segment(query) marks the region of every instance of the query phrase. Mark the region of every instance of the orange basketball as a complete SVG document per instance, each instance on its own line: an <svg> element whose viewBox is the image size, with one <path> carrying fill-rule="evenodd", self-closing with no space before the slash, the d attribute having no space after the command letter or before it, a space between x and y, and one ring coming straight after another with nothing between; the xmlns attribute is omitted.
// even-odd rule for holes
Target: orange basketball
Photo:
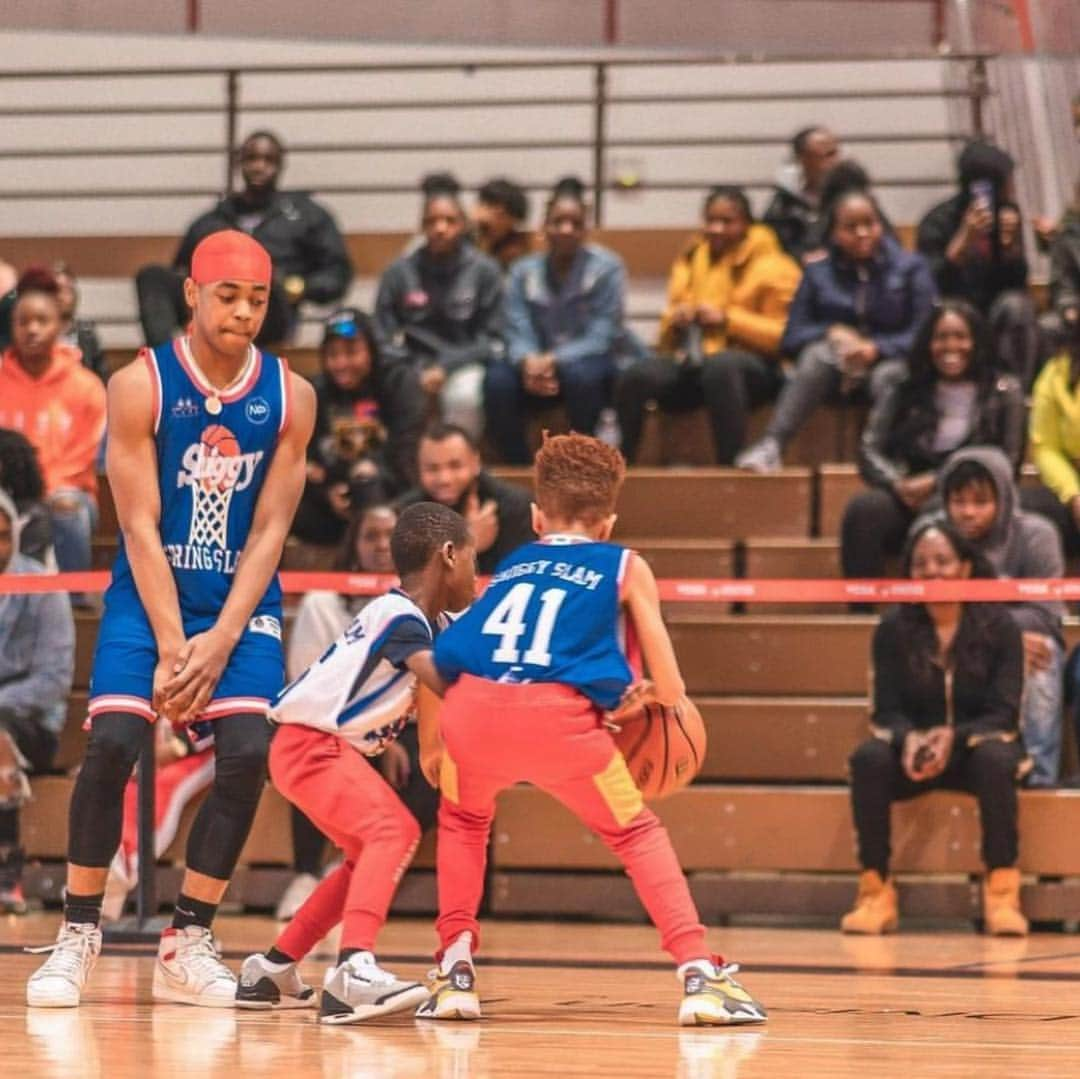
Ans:
<svg viewBox="0 0 1080 1079"><path fill-rule="evenodd" d="M676 708L665 708L655 704L645 705L619 721L620 728L613 736L624 757L632 777L646 799L653 800L664 798L687 785L699 772L703 764L706 745L706 731L701 715L692 701L684 697Z"/></svg>
<svg viewBox="0 0 1080 1079"><path fill-rule="evenodd" d="M240 452L239 444L234 434L229 428L219 424L211 424L204 429L201 436L202 443L209 449L215 449L224 456L237 456Z"/></svg>

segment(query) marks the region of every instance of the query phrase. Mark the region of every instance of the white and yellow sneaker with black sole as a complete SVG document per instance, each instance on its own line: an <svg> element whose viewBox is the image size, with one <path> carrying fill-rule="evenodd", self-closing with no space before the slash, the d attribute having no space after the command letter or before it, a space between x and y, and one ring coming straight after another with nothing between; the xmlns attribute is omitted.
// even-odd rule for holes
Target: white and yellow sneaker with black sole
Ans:
<svg viewBox="0 0 1080 1079"><path fill-rule="evenodd" d="M444 972L440 967L431 971L428 977L429 998L416 1009L415 1017L444 1020L473 1020L481 1018L482 1014L479 997L476 991L476 979L475 970L471 963L465 960L457 960Z"/></svg>
<svg viewBox="0 0 1080 1079"><path fill-rule="evenodd" d="M677 1015L680 1026L734 1025L764 1022L767 1018L766 1010L733 976L739 969L736 964L718 964L703 959L684 964L676 973L683 983L684 995Z"/></svg>

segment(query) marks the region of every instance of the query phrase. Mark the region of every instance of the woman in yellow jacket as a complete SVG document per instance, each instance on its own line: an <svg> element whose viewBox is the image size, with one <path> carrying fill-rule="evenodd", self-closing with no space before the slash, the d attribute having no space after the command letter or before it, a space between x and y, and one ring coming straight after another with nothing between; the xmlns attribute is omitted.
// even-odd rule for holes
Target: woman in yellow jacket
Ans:
<svg viewBox="0 0 1080 1079"><path fill-rule="evenodd" d="M783 382L777 354L789 307L802 275L798 265L782 252L774 232L766 226L754 224L749 202L740 187L714 187L705 198L703 234L674 262L668 283L668 300L660 328L660 355L639 360L621 375L615 396L626 456L632 462L637 452L645 409L651 400L674 412L705 405L711 416L717 463L730 466L745 441L748 411L774 397Z"/></svg>
<svg viewBox="0 0 1080 1079"><path fill-rule="evenodd" d="M1030 427L1031 452L1043 486L1022 489L1023 508L1041 513L1054 521L1061 533L1066 552L1070 556L1080 553L1080 333L1075 333L1068 348L1045 364L1034 385Z"/></svg>

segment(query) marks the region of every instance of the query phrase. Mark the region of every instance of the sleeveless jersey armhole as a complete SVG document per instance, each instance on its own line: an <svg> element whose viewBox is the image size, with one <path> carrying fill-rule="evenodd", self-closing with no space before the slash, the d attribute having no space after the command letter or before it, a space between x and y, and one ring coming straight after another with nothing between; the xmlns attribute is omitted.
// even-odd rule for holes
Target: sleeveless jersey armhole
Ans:
<svg viewBox="0 0 1080 1079"><path fill-rule="evenodd" d="M625 604L628 593L631 571L635 561L639 556L635 550L627 548L622 551L618 573L618 594L620 605Z"/></svg>
<svg viewBox="0 0 1080 1079"><path fill-rule="evenodd" d="M278 355L281 399L281 418L278 434L278 442L285 435L292 421L293 409L293 395L291 379L291 372L287 358Z"/></svg>
<svg viewBox="0 0 1080 1079"><path fill-rule="evenodd" d="M163 400L161 373L152 349L144 348L139 351L138 356L146 365L151 375L153 420L153 430L155 435L158 433L161 419Z"/></svg>

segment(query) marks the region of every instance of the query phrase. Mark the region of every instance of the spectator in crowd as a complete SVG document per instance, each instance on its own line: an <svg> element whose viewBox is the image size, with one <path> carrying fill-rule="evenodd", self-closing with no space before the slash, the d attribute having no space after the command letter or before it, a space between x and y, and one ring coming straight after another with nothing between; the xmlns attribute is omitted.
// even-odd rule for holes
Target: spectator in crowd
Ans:
<svg viewBox="0 0 1080 1079"><path fill-rule="evenodd" d="M299 677L339 636L371 598L364 596L351 596L329 591L314 591L305 595L299 607L287 650L287 673L290 680ZM395 573L390 551L390 538L397 521L397 512L388 505L373 505L357 513L351 519L335 568L343 572L389 574ZM416 724L411 722L396 741L376 760L385 778L395 787L425 832L435 821L438 796L423 777L419 764L419 748ZM294 876L278 904L276 918L289 921L317 885L323 872L324 836L294 805L291 810Z"/></svg>
<svg viewBox="0 0 1080 1079"><path fill-rule="evenodd" d="M982 828L982 853L988 872L983 884L983 908L986 931L995 935L1026 935L1028 923L1020 911L1016 781L1025 759L1018 728L1023 672L1023 648L1020 629L1005 608L989 603L934 602L902 604L884 616L874 633L872 655L872 737L859 746L850 757L851 800L862 870L855 908L841 920L844 932L874 934L894 931L898 922L897 892L889 874L891 805L936 789L964 790L977 796ZM927 523L914 530L905 559L904 575L922 582L994 576L991 569L969 543L948 524Z"/></svg>
<svg viewBox="0 0 1080 1079"><path fill-rule="evenodd" d="M842 159L830 168L822 181L817 219L807 230L802 262L818 261L828 255L828 238L826 228L831 209L840 197L852 191L872 194L872 181L866 169L854 159ZM899 243L899 239L892 224L879 204L878 211L885 234Z"/></svg>
<svg viewBox="0 0 1080 1079"><path fill-rule="evenodd" d="M937 295L930 271L923 257L906 252L885 233L874 197L855 189L837 198L828 216L829 255L806 266L790 311L780 351L799 357L794 375L784 388L764 437L737 457L736 466L754 471L772 471L780 467L783 448L816 409L831 396L866 387L873 403L889 384L903 378L907 357Z"/></svg>
<svg viewBox="0 0 1080 1079"><path fill-rule="evenodd" d="M1016 463L997 448L987 446L957 450L941 470L940 487L944 505L934 519L947 520L986 561L998 576L1012 578L1057 578L1063 576L1065 567L1061 541L1053 525L1041 515L1021 511L1014 477ZM1026 667L1021 722L1024 743L1034 765L1027 779L1028 786L1049 787L1058 783L1061 759L1064 650L1062 627L1064 603L1031 601L1009 604L1009 609L1022 634Z"/></svg>
<svg viewBox="0 0 1080 1079"><path fill-rule="evenodd" d="M617 383L616 400L624 455L632 462L637 453L645 410L650 400L671 411L705 405L710 414L717 464L731 465L744 444L750 410L776 396L782 383L778 352L789 308L801 275L798 265L782 252L770 227L754 223L749 203L741 188L720 186L711 189L705 200L703 236L691 244L675 262L669 275L667 304L660 326L659 355L642 358L622 372Z"/></svg>
<svg viewBox="0 0 1080 1079"><path fill-rule="evenodd" d="M912 350L907 378L886 388L876 402L861 436L859 470L869 489L856 494L846 506L842 526L842 561L845 577L868 578L885 576L886 556L899 554L912 521L937 495L939 471L953 452L963 446L1000 446L1014 473L1019 469L1026 446L1026 412L1023 392L1016 378L995 372L984 320L974 307L962 300L946 300L935 308L920 330Z"/></svg>
<svg viewBox="0 0 1080 1079"><path fill-rule="evenodd" d="M174 338L190 318L183 295L183 282L189 270L191 257L198 242L213 232L232 229L248 232L264 246L273 260L274 277L266 316L256 343L277 343L289 339L298 320L300 303L305 300L326 305L342 299L352 278L352 268L344 240L331 214L306 193L279 191L278 186L285 160L285 147L277 136L267 131L255 131L241 144L238 159L244 187L240 193L227 195L214 208L196 219L189 227L169 267L157 265L143 267L135 276L140 318L147 345L155 346Z"/></svg>
<svg viewBox="0 0 1080 1079"><path fill-rule="evenodd" d="M836 136L824 126L812 126L800 130L792 140L793 162L781 169L773 196L761 220L775 231L784 250L794 259L801 262L805 255L821 247L821 235L818 227L822 214L821 196L824 178L840 159L840 144Z"/></svg>
<svg viewBox="0 0 1080 1079"><path fill-rule="evenodd" d="M1035 308L1027 292L1028 266L1023 247L1022 224L1013 183L1014 161L1008 153L989 142L974 140L966 144L958 159L959 189L955 195L931 209L918 225L917 249L929 260L941 294L966 299L980 309L989 321L997 360L1001 368L1019 377L1026 387L1034 375L1038 344Z"/></svg>
<svg viewBox="0 0 1080 1079"><path fill-rule="evenodd" d="M532 235L527 226L529 207L528 195L520 186L505 178L496 178L486 182L479 188L472 215L473 230L476 244L483 252L496 260L504 272L508 272L512 264L532 250Z"/></svg>
<svg viewBox="0 0 1080 1079"><path fill-rule="evenodd" d="M10 344L10 329L11 313L16 297L16 286L18 278L18 274L14 266L0 258L0 350L4 349Z"/></svg>
<svg viewBox="0 0 1080 1079"><path fill-rule="evenodd" d="M77 347L80 351L83 364L101 378L103 382L107 380L106 358L95 325L92 321L76 318L79 298L77 277L67 263L60 261L53 264L52 271L59 287L59 295L62 323L61 339L64 343Z"/></svg>
<svg viewBox="0 0 1080 1079"><path fill-rule="evenodd" d="M62 593L47 592L36 594L0 594L0 913L25 913L26 907L21 888L22 852L19 831L19 810L29 797L28 773L50 767L66 717L66 701L73 675L75 639L73 620L69 603ZM0 489L0 575L42 573L45 567L19 552L19 515L14 503L6 493Z"/></svg>
<svg viewBox="0 0 1080 1079"><path fill-rule="evenodd" d="M1080 179L1075 188L1073 201L1064 214L1050 245L1050 264L1049 287L1051 309L1039 322L1048 355L1055 353L1080 329Z"/></svg>
<svg viewBox="0 0 1080 1079"><path fill-rule="evenodd" d="M1047 516L1058 527L1067 556L1080 554L1080 389L1080 325L1074 325L1066 348L1043 367L1033 387L1029 432L1032 457L1042 484L1022 491L1024 507Z"/></svg>
<svg viewBox="0 0 1080 1079"><path fill-rule="evenodd" d="M19 541L19 553L42 564L48 569L56 570L53 550L51 516L45 497L45 487L35 450L23 434L17 431L0 428L0 487L15 504L18 515Z"/></svg>
<svg viewBox="0 0 1080 1079"><path fill-rule="evenodd" d="M451 176L426 177L422 216L423 244L396 259L383 274L378 287L374 319L385 362L411 364L418 374L421 387L433 405L438 402L444 418L465 428L478 438L483 426L482 389L485 367L502 356L501 318L502 288L500 265L466 241L466 216L459 196L449 183Z"/></svg>
<svg viewBox="0 0 1080 1079"><path fill-rule="evenodd" d="M89 570L91 563L91 538L97 514L97 481L95 465L105 425L105 389L100 380L83 366L77 349L60 341L62 322L58 286L50 271L34 267L23 273L17 288L18 296L13 315L13 342L0 359L0 426L22 432L35 449L44 479L57 563L62 571Z"/></svg>
<svg viewBox="0 0 1080 1079"><path fill-rule="evenodd" d="M507 554L535 538L532 526L530 494L523 488L492 477L483 467L477 443L465 429L449 424L437 424L423 434L418 452L419 486L399 499L400 508L425 500L435 501L453 509L466 519L478 553L477 566L479 574L490 574Z"/></svg>
<svg viewBox="0 0 1080 1079"><path fill-rule="evenodd" d="M343 308L332 314L325 324L320 356L322 370L314 380L317 402L315 431L308 448L308 479L293 525L292 534L308 544L338 545L351 516L365 505L393 498L416 482L416 449L426 416L416 368L409 364L385 362L370 318L357 308Z"/></svg>
<svg viewBox="0 0 1080 1079"><path fill-rule="evenodd" d="M546 207L544 229L547 251L522 258L511 271L506 296L506 360L489 366L484 388L488 433L505 461L521 465L531 460L526 435L528 412L546 403L562 401L572 430L594 435L602 410L610 406L618 358L636 349L635 340L623 324L627 273L620 257L601 246L587 242L587 212L583 184L573 176L558 182Z"/></svg>

